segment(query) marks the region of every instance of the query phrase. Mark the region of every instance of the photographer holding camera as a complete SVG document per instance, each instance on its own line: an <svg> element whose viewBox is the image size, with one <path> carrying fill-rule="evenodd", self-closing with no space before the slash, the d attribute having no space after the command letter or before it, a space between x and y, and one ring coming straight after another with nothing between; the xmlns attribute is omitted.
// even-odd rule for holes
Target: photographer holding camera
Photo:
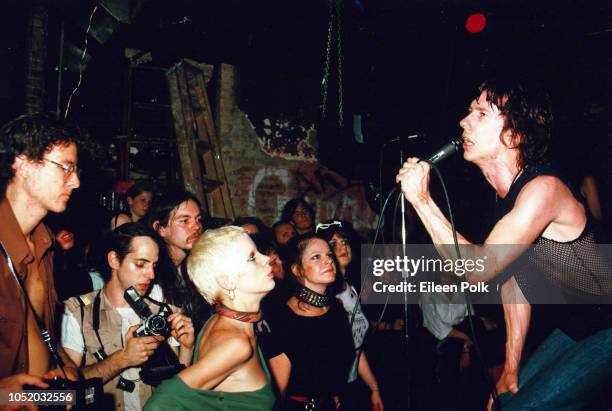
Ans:
<svg viewBox="0 0 612 411"><path fill-rule="evenodd" d="M143 365L158 351L163 351L166 336L173 336L166 341L175 351L181 364L190 365L194 341L194 329L191 319L178 312L165 316L169 311L143 319L143 314L134 310L140 304L146 304L145 310L149 313L158 313L159 305L168 306L157 302L163 300L161 289L158 285L153 286L160 247L160 240L156 233L149 228L135 223L128 223L119 227L109 234L105 250L107 264L103 274L110 277L103 288L65 301L66 311L62 319L62 345L74 362L79 363L86 378L99 377L104 380L104 393L114 395L115 410L140 410L151 394L150 381L143 381Z"/></svg>

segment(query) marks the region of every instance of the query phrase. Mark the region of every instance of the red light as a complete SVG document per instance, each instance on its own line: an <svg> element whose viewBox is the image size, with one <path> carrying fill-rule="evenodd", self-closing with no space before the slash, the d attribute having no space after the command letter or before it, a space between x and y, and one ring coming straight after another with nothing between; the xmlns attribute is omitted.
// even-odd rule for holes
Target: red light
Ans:
<svg viewBox="0 0 612 411"><path fill-rule="evenodd" d="M484 14L480 13L474 13L467 18L465 26L466 30L471 33L478 33L484 30L486 23L486 18Z"/></svg>

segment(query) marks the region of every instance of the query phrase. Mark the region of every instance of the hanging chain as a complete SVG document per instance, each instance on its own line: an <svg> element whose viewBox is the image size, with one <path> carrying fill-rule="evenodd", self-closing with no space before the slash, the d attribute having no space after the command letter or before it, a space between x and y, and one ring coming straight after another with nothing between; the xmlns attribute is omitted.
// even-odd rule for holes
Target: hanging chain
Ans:
<svg viewBox="0 0 612 411"><path fill-rule="evenodd" d="M322 119L325 119L327 115L327 106L329 79L332 48L332 35L334 23L334 14L336 21L336 42L338 81L338 128L342 128L344 120L343 117L343 84L342 61L342 38L341 26L342 0L329 0L329 19L324 72L322 83Z"/></svg>
<svg viewBox="0 0 612 411"><path fill-rule="evenodd" d="M330 67L331 53L332 30L333 24L333 0L329 0L329 16L328 31L326 51L326 56L323 79L322 80L322 119L326 119L327 109L327 104L328 88Z"/></svg>
<svg viewBox="0 0 612 411"><path fill-rule="evenodd" d="M340 130L343 126L343 81L342 58L342 38L341 34L342 12L342 0L336 0L336 8L337 30L337 54L338 60L337 64L338 76L338 124Z"/></svg>

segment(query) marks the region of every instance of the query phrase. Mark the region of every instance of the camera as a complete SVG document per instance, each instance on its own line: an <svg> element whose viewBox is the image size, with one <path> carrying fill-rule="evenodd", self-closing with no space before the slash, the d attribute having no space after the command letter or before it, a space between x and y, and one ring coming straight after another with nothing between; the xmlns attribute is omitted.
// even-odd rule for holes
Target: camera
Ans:
<svg viewBox="0 0 612 411"><path fill-rule="evenodd" d="M124 293L124 297L130 306L143 321L143 325L134 332L134 337L151 336L158 336L169 337L170 333L170 325L167 318L172 312L167 304L157 302L153 300L149 300L160 306L160 310L157 314L153 314L146 303L143 297L141 297L133 287L129 287Z"/></svg>
<svg viewBox="0 0 612 411"><path fill-rule="evenodd" d="M167 304L159 302L147 297L144 297L161 308L157 314L152 313L144 298L140 296L134 288L130 287L124 292L124 297L130 306L144 322L134 333L134 337L151 336L162 336L166 338L170 337L170 325L167 318L172 312L170 308ZM164 380L173 376L186 367L178 361L177 357L168 344L162 343L158 347L153 355L143 365L139 375L141 379L145 384L156 386Z"/></svg>
<svg viewBox="0 0 612 411"><path fill-rule="evenodd" d="M37 390L44 391L48 390L53 391L75 391L75 409L81 409L91 407L101 403L104 395L103 382L102 378L93 378L85 380L76 381L60 378L49 380L43 380L50 386L46 389L31 385L26 385L22 388L27 391ZM40 409L53 410L65 410L65 405L50 405L46 406L39 406Z"/></svg>

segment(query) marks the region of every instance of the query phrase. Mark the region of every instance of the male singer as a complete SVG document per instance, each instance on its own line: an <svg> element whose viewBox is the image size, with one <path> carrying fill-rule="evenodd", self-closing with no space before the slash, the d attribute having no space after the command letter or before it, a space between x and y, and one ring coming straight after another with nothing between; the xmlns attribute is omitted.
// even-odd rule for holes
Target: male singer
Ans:
<svg viewBox="0 0 612 411"><path fill-rule="evenodd" d="M530 292L543 284L564 294L575 296L609 296L612 291L612 274L599 255L587 213L577 194L551 169L545 167L552 130L552 114L548 95L536 88L529 88L515 81L484 82L479 89L479 94L471 103L466 117L461 121L464 158L478 166L497 194L497 222L485 241L485 245L498 244L537 245L539 251L530 251L530 269L510 272L501 290L507 331L506 358L504 370L496 388L504 410L527 409L578 409L589 404L598 389L609 383L612 372L612 318L606 306L580 305L565 306L564 321L535 352L519 373L521 355L531 316L531 303L538 303ZM451 225L432 199L429 190L429 164L409 157L396 177L407 200L412 204L435 244L453 244ZM517 256L491 255L493 247L481 247L479 252L496 259L494 267L483 274L468 273L466 280L470 282L487 281L501 273ZM591 260L604 264L603 269L593 270L588 267ZM459 244L470 244L468 239L457 233Z"/></svg>

